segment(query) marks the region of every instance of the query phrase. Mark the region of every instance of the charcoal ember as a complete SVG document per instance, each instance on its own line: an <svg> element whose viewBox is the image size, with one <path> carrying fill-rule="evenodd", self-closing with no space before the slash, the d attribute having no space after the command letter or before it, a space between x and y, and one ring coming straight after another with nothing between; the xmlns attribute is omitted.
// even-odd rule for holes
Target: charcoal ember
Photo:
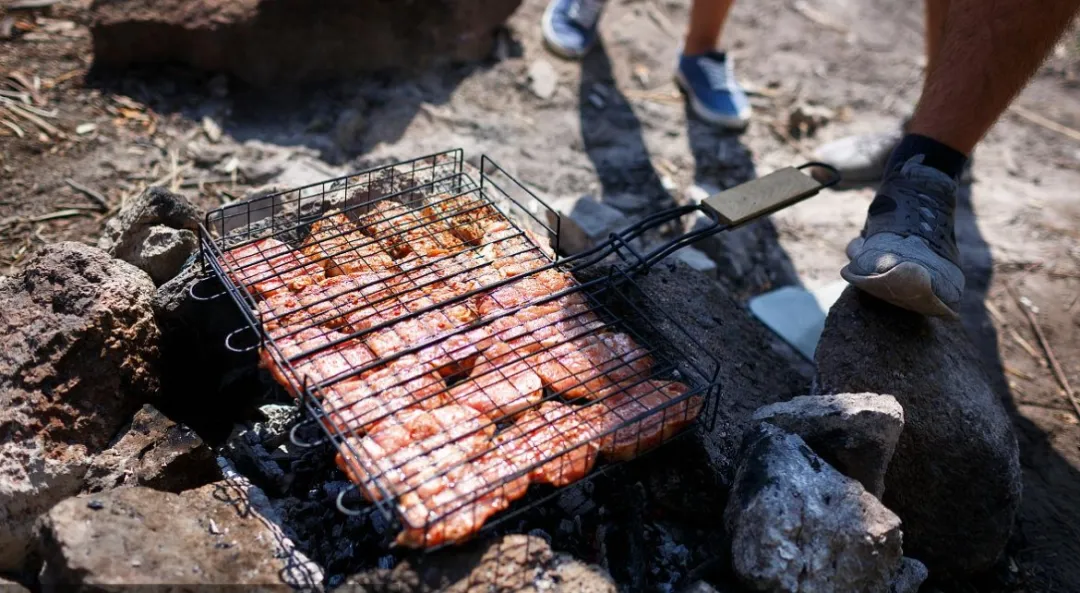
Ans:
<svg viewBox="0 0 1080 593"><path fill-rule="evenodd" d="M845 477L814 453L802 439L764 422L746 434L740 463L725 512L725 518L730 536L733 569L742 581L755 590L800 593L847 591L885 592L900 566L902 557L900 519L855 480Z"/></svg>
<svg viewBox="0 0 1080 593"><path fill-rule="evenodd" d="M85 492L95 492L123 486L142 486L173 492L178 492L219 480L221 476L215 456L209 446L190 428L172 421L148 403L136 413L131 423L111 447L94 458L86 475L83 488Z"/></svg>
<svg viewBox="0 0 1080 593"><path fill-rule="evenodd" d="M268 450L259 434L250 428L242 425L237 425L233 432L226 441L223 452L236 466L238 470L262 488L275 495L279 495L287 491L292 477L272 455L273 448Z"/></svg>
<svg viewBox="0 0 1080 593"><path fill-rule="evenodd" d="M588 565L562 554L555 554L545 540L533 536L514 534L446 549L427 554L415 554L403 559L391 569L374 569L356 574L346 579L340 591L355 591L395 593L467 593L483 591L556 591L591 593L613 593L618 590L610 577L597 567Z"/></svg>
<svg viewBox="0 0 1080 593"><path fill-rule="evenodd" d="M114 586L145 585L267 585L312 588L322 584L322 569L297 550L287 533L280 526L281 520L262 492L233 474L228 479L178 494L138 487L126 488L65 499L43 515L36 528L37 553L44 562L39 578L42 587L83 587L104 583Z"/></svg>
<svg viewBox="0 0 1080 593"><path fill-rule="evenodd" d="M114 217L107 222L102 236L98 242L98 247L113 256L128 262L148 273L156 284L162 284L173 278L196 249L198 244L197 233L200 214L184 196L169 192L161 187L151 187L134 199L127 202Z"/></svg>
<svg viewBox="0 0 1080 593"><path fill-rule="evenodd" d="M179 63L210 71L226 73L253 84L264 86L332 78L393 68L413 69L486 58L492 51L496 32L519 4L521 0L424 0L403 11L396 3L360 3L340 0L314 3L297 0L269 2L238 2L207 0L165 4L148 0L97 0L91 6L91 29L95 64L119 68L136 63Z"/></svg>
<svg viewBox="0 0 1080 593"><path fill-rule="evenodd" d="M901 310L849 287L830 311L815 357L818 367L817 383L822 393L868 392L893 394L904 409L905 423L886 475L884 502L904 520L906 549L925 563L933 574L962 576L988 568L999 558L1010 535L1020 503L1022 486L1018 448L1011 418L993 389L962 323L927 317Z"/></svg>
<svg viewBox="0 0 1080 593"><path fill-rule="evenodd" d="M25 558L33 521L55 503L78 492L94 455L105 448L142 402L158 390L159 333L151 307L153 285L145 273L92 247L80 243L62 242L46 246L15 276L0 278L0 332L5 337L0 354L0 450L0 570L16 570Z"/></svg>

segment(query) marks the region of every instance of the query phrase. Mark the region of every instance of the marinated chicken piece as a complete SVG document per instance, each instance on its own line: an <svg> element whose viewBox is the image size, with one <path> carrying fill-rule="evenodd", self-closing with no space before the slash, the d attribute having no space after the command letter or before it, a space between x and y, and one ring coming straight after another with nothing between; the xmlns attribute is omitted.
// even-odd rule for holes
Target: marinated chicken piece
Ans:
<svg viewBox="0 0 1080 593"><path fill-rule="evenodd" d="M318 393L323 399L323 406L332 424L342 431L367 432L372 425L406 409L431 410L443 406L446 402L444 382L431 365L424 363L414 356L404 356L383 367L363 373L357 378L352 378L330 386Z"/></svg>
<svg viewBox="0 0 1080 593"><path fill-rule="evenodd" d="M261 363L278 383L284 386L291 395L298 397L301 389L320 383L337 380L376 360L374 355L360 340L350 339L342 333L322 328L308 328L293 334L278 337L274 341L281 354L270 348L263 348L260 352ZM295 376L284 366L287 362L296 372Z"/></svg>
<svg viewBox="0 0 1080 593"><path fill-rule="evenodd" d="M510 499L500 493L500 488L492 489L483 475L468 466L454 472L454 478L447 487L427 497L415 492L408 493L399 499L398 508L405 519L403 530L395 540L397 545L414 548L431 548L447 544L463 543L477 533L491 516L509 507Z"/></svg>
<svg viewBox="0 0 1080 593"><path fill-rule="evenodd" d="M298 300L315 322L336 329L347 328L349 315L370 304L385 301L393 292L393 274L388 272L362 272L330 277L317 285L306 288L297 295Z"/></svg>
<svg viewBox="0 0 1080 593"><path fill-rule="evenodd" d="M550 301L527 307L510 315L493 320L490 325L492 337L516 345L520 342L532 342L550 347L601 329L604 325L596 315L590 311L583 296L577 293L572 293Z"/></svg>
<svg viewBox="0 0 1080 593"><path fill-rule="evenodd" d="M703 399L699 394L678 400L690 390L685 384L672 381L646 380L632 383L624 383L609 390L607 396L592 405L603 412L599 424L603 432L607 433L601 440L601 452L606 456L616 460L626 460L637 456L673 436L696 419L701 410Z"/></svg>
<svg viewBox="0 0 1080 593"><path fill-rule="evenodd" d="M373 425L364 438L349 438L350 449L344 446L339 452L338 464L354 483L365 485L372 498L378 500L382 495L369 485L376 481L394 496L414 494L427 499L453 484L455 476L451 473L490 448L490 441L495 429L494 423L474 410L463 406L448 405L431 410L409 409L396 413Z"/></svg>
<svg viewBox="0 0 1080 593"><path fill-rule="evenodd" d="M377 241L362 234L357 226L341 213L336 213L313 223L309 235L301 247L301 252L312 261L322 266L328 276L337 276L343 274L390 270L395 267L393 259Z"/></svg>
<svg viewBox="0 0 1080 593"><path fill-rule="evenodd" d="M531 362L548 387L557 393L571 399L584 398L595 399L613 384L648 375L654 363L652 356L643 348L639 346L627 335L617 332L602 332L597 334L589 334L557 345L537 354Z"/></svg>
<svg viewBox="0 0 1080 593"><path fill-rule="evenodd" d="M384 248L397 258L408 259L408 257L422 256L431 257L453 253L462 249L466 244L449 232L449 227L444 223L425 219L424 208L411 209L394 202L385 200L373 204L367 213L360 217L358 225L364 233L380 242Z"/></svg>
<svg viewBox="0 0 1080 593"><path fill-rule="evenodd" d="M484 245L481 252L485 257L492 260L500 275L504 278L518 276L538 269L553 262L554 254L547 241L528 231L520 231L504 221L498 221L488 227L484 239Z"/></svg>
<svg viewBox="0 0 1080 593"><path fill-rule="evenodd" d="M527 411L512 425L494 438L496 449L513 464L518 471L527 470L532 481L552 484L557 487L564 486L582 478L591 470L597 459L599 447L597 440L600 433L598 429L599 410L568 405L552 401L541 403L539 408Z"/></svg>
<svg viewBox="0 0 1080 593"><path fill-rule="evenodd" d="M283 292L297 292L308 286L324 279L323 269L298 252L276 239L266 238L225 251L223 258L225 270L234 282L245 287L257 298L264 299Z"/></svg>
<svg viewBox="0 0 1080 593"><path fill-rule="evenodd" d="M435 220L443 220L449 227L449 231L459 239L469 245L475 246L480 244L484 236L486 229L492 222L501 218L498 212L487 202L469 193L455 196L443 194L432 199L430 208Z"/></svg>
<svg viewBox="0 0 1080 593"><path fill-rule="evenodd" d="M530 274L505 285L499 287L479 299L477 307L481 316L486 317L502 311L510 310L542 299L560 291L568 289L574 285L573 279L568 273L555 269L547 269L542 271Z"/></svg>
<svg viewBox="0 0 1080 593"><path fill-rule="evenodd" d="M511 417L540 402L543 395L543 387L540 377L525 363L528 352L516 351L505 343L499 342L482 352L468 379L450 389L449 398L456 403L471 407L498 421L504 418Z"/></svg>

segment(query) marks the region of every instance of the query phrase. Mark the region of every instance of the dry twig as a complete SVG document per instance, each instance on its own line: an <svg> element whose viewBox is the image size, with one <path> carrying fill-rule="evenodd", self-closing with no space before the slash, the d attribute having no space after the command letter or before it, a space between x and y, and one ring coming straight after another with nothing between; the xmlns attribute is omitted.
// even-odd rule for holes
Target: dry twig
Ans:
<svg viewBox="0 0 1080 593"><path fill-rule="evenodd" d="M15 123L8 120L0 120L0 124L1 124L10 129L20 138L25 138L25 132L17 125Z"/></svg>
<svg viewBox="0 0 1080 593"><path fill-rule="evenodd" d="M34 223L47 221L57 219L67 218L83 214L82 210L68 209L66 210L60 210L46 215L42 215L26 219L29 222L34 222Z"/></svg>
<svg viewBox="0 0 1080 593"><path fill-rule="evenodd" d="M80 193L81 193L96 203L101 211L107 211L109 208L109 204L103 195L96 191L71 179L66 179L65 182L68 186Z"/></svg>
<svg viewBox="0 0 1080 593"><path fill-rule="evenodd" d="M36 125L48 134L55 137L64 138L64 133L60 130L42 119L36 115L26 110L15 104L7 104L6 107L10 113L19 116Z"/></svg>
<svg viewBox="0 0 1080 593"><path fill-rule="evenodd" d="M1010 107L1010 111L1024 119L1048 130L1056 132L1076 141L1080 141L1080 131L1049 119L1037 113L1015 104Z"/></svg>
<svg viewBox="0 0 1080 593"><path fill-rule="evenodd" d="M1056 357L1052 348L1036 318L1035 313L1023 300L1013 293L1018 305L1028 320L1044 352L1056 379L1064 391L1076 414L1078 420L1080 420L1080 403Z"/></svg>

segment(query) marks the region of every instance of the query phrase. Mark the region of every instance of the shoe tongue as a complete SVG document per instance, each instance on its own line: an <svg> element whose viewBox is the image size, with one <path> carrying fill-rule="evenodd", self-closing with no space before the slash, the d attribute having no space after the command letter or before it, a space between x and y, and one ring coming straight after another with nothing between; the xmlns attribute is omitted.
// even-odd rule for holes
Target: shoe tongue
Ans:
<svg viewBox="0 0 1080 593"><path fill-rule="evenodd" d="M950 200L954 198L957 187L957 182L947 174L935 168L922 164L924 160L924 155L920 154L912 157L905 162L900 171L900 176L936 193L940 193L948 196Z"/></svg>

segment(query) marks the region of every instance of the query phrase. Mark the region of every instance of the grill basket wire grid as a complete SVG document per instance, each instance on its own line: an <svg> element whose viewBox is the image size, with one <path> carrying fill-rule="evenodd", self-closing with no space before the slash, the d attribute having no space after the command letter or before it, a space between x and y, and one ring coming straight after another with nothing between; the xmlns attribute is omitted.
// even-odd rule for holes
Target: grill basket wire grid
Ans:
<svg viewBox="0 0 1080 593"><path fill-rule="evenodd" d="M301 401L308 412L334 442L349 449L354 460L363 460L351 446L347 435L332 421L321 403L323 390L348 377L334 377L312 385L281 352L275 337L267 335L257 300L245 284L235 282L224 266L224 250L239 247L270 236L294 243L302 237L304 227L319 219L329 207L337 206L343 211L360 210L382 200L427 200L447 192L454 196L474 195L513 225L521 237L527 237L511 217L504 214L491 194L498 194L505 208L516 210L558 240L559 218L530 192L485 157L482 161L479 185L463 172L461 150L430 156L276 194L208 213L202 240L203 261L223 282L226 292L234 300L260 338L260 344L278 357L287 373L303 385ZM589 302L592 311L609 320L592 332L617 329L633 337L640 346L650 343L608 310L600 298L614 298L634 312L634 317L652 325L650 316L665 313L655 306L647 311L628 297L625 291L637 288L627 270L621 270L509 310L505 315L570 294L582 294ZM614 253L630 264L629 269L641 271L695 237L689 236L642 256L630 244L630 239L651 226L671 220L670 212L650 218L612 237L608 243L575 257L559 259L550 257L540 270L558 268L569 271L581 270ZM603 437L645 421L650 414L666 414L691 398L701 398L715 423L715 405L710 405L718 388L718 377L708 377L699 369L687 369L686 360L677 366L658 350L645 347L658 362L650 375L681 379L692 386L687 392L649 413L636 416L596 437ZM360 487L388 516L393 513L388 503L403 492L390 492L378 478L381 472L368 471L372 484ZM364 370L353 370L351 377L447 338L441 335L433 341L370 363ZM495 176L504 174L515 188L524 192L533 202L527 206L515 200ZM487 493L481 491L471 500L465 500L428 521L436 522ZM385 329L393 324L437 309L418 310L375 329ZM521 279L515 276L482 288L484 292ZM331 348L357 336L346 336L315 350ZM566 452L559 451L534 463L541 466ZM445 306L476 295L466 294L439 304ZM548 256L534 243L537 258ZM691 211L693 207L680 209L676 216ZM306 352L293 358L299 360L314 352ZM543 400L553 399L556 395L547 393ZM500 488L506 483L493 485L489 490ZM532 468L526 468L516 473L523 475ZM219 230L217 240L210 229ZM548 222L536 215L539 210ZM503 372L498 365L492 372Z"/></svg>

